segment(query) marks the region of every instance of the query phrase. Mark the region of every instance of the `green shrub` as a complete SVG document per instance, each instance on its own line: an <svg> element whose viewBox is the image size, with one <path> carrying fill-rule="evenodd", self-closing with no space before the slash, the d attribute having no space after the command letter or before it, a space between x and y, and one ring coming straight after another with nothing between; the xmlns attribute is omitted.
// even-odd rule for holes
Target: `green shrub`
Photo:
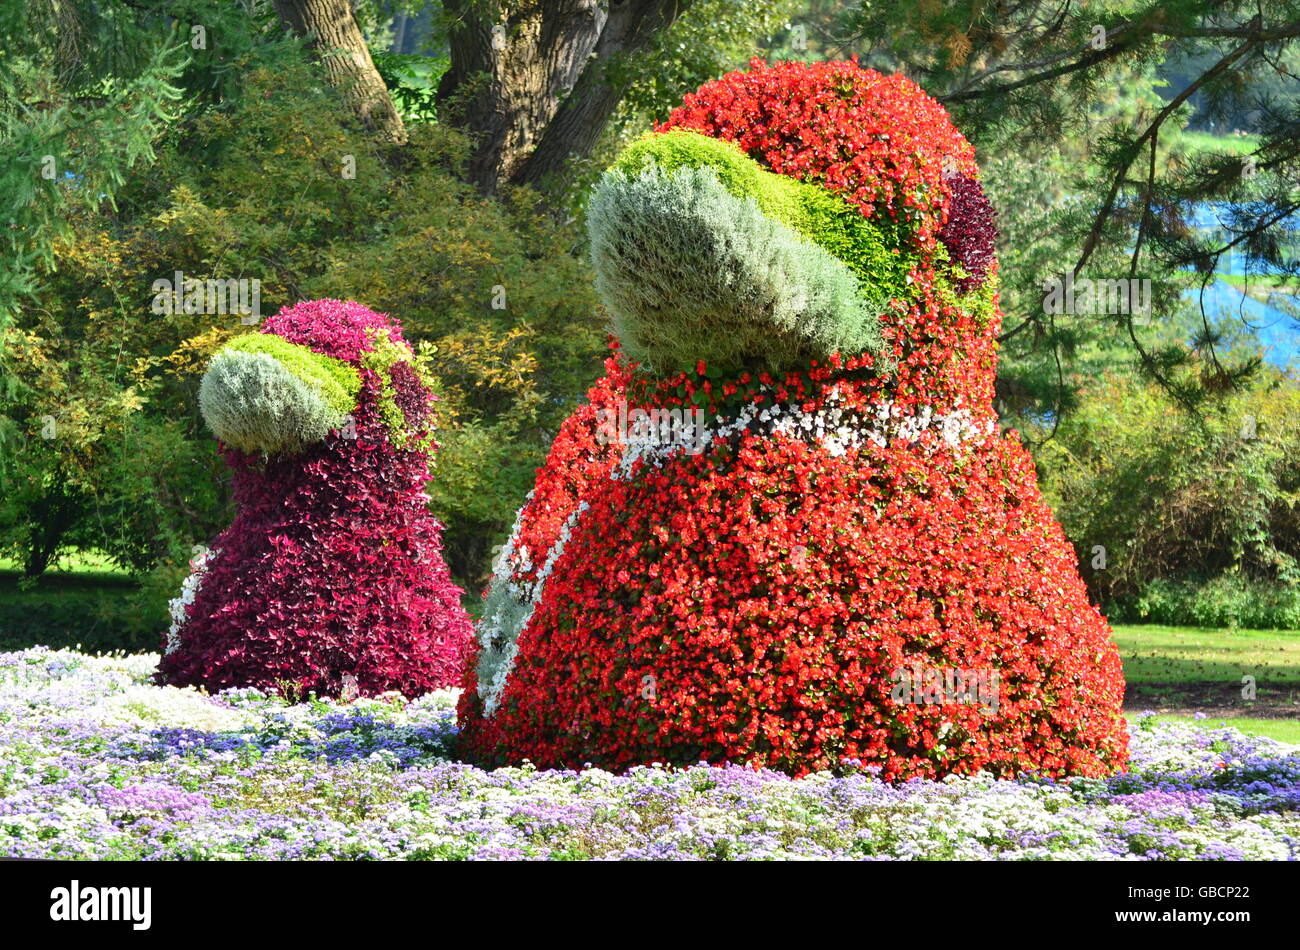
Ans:
<svg viewBox="0 0 1300 950"><path fill-rule="evenodd" d="M588 206L588 223L597 290L612 312L614 329L628 355L663 374L693 367L699 360L728 370L753 365L777 370L836 352L878 351L881 345L879 317L885 303L871 300L850 270L833 255L764 212L755 198L733 195L712 167L681 167L670 172L653 165L630 177L617 169L602 179Z"/></svg>
<svg viewBox="0 0 1300 950"><path fill-rule="evenodd" d="M1225 575L1205 581L1191 580L1176 581L1157 579L1146 585L1138 595L1112 604L1109 613L1111 621L1153 623L1223 628L1300 630L1300 588L1261 581L1251 582L1239 577Z"/></svg>
<svg viewBox="0 0 1300 950"><path fill-rule="evenodd" d="M709 168L731 196L753 200L766 216L785 225L826 250L850 268L862 283L864 292L879 305L907 293L906 278L913 261L892 249L911 244L893 223L883 226L864 216L859 208L819 185L769 171L730 142L684 129L647 134L625 149L610 169L632 178L652 166L669 173L685 168Z"/></svg>
<svg viewBox="0 0 1300 950"><path fill-rule="evenodd" d="M277 337L264 334L248 334L236 338L213 358L199 388L199 405L206 423L221 441L243 452L295 451L323 439L333 429L337 429L355 406L360 389L360 376L353 367Z"/></svg>
<svg viewBox="0 0 1300 950"><path fill-rule="evenodd" d="M1125 616L1183 618L1166 622L1236 623L1246 626L1293 626L1291 609L1300 591L1300 387L1286 374L1265 371L1250 389L1225 396L1198 416L1180 410L1160 388L1109 374L1085 388L1078 408L1063 417L1055 437L1035 450L1041 486L1076 549L1082 570L1096 598Z"/></svg>
<svg viewBox="0 0 1300 950"><path fill-rule="evenodd" d="M342 422L341 416L331 410L319 392L270 355L223 351L214 358L201 383L199 397L201 411L212 432L224 443L244 452L293 452L322 439Z"/></svg>
<svg viewBox="0 0 1300 950"><path fill-rule="evenodd" d="M361 387L360 375L354 367L343 361L317 353L307 346L293 343L273 334L251 333L235 337L223 348L222 353L264 354L277 360L293 375L316 390L329 408L339 415L350 413L356 406Z"/></svg>

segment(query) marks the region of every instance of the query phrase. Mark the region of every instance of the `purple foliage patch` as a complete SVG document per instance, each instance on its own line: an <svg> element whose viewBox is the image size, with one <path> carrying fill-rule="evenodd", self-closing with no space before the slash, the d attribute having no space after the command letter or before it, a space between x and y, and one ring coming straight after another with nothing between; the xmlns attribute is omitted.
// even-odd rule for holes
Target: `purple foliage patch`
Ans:
<svg viewBox="0 0 1300 950"><path fill-rule="evenodd" d="M994 256L997 234L996 213L978 180L972 177L954 176L944 179L950 190L948 217L938 237L948 250L953 261L961 266L969 275L958 282L958 292L966 293L986 281Z"/></svg>

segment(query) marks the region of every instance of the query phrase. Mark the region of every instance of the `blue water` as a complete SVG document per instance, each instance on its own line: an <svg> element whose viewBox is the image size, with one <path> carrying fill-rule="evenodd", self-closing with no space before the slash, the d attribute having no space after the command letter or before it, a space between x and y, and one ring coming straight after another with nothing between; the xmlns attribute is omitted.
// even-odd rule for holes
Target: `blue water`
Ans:
<svg viewBox="0 0 1300 950"><path fill-rule="evenodd" d="M1255 337L1262 348L1265 361L1280 368L1285 368L1300 360L1300 298L1274 294L1268 304L1258 301L1222 280L1215 280L1204 291L1204 308L1211 321L1223 320L1229 328L1244 329ZM1212 203L1199 206L1192 215L1189 223L1199 231L1215 231L1222 228L1231 210L1231 205ZM1220 258L1215 273L1241 276L1247 272L1247 256L1239 252L1229 252ZM1195 307L1200 290L1193 290L1186 295ZM1266 269L1257 264L1252 269L1257 273Z"/></svg>
<svg viewBox="0 0 1300 950"><path fill-rule="evenodd" d="M1204 309L1212 324L1223 320L1229 327L1247 330L1256 338L1262 348L1265 361L1279 368L1287 368L1300 357L1300 299L1281 296L1274 307L1254 299L1222 280L1216 280L1204 289ZM1196 307L1200 290L1191 290L1185 295ZM1290 313L1280 308L1291 307Z"/></svg>

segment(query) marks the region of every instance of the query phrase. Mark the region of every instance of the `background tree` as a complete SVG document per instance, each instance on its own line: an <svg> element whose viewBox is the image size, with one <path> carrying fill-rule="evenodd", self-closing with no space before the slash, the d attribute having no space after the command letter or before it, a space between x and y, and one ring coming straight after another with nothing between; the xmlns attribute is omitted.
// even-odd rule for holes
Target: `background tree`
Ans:
<svg viewBox="0 0 1300 950"><path fill-rule="evenodd" d="M7 38L0 56L0 136L4 145L0 158L0 196L7 215L0 266L0 333L6 326L19 302L37 288L40 269L49 265L55 240L68 233L67 216L71 210L112 201L130 169L153 158L156 141L176 112L187 31L179 21L170 29L147 29L116 5L64 3L57 0L35 0L26 4L6 4L0 11L0 27Z"/></svg>
<svg viewBox="0 0 1300 950"><path fill-rule="evenodd" d="M1089 335L1121 343L1182 405L1195 405L1209 393L1233 386L1258 365L1249 354L1233 364L1221 359L1222 329L1198 309L1199 327L1187 348L1180 294L1188 282L1210 283L1220 257L1235 250L1248 250L1254 268L1285 280L1297 275L1293 213L1297 210L1300 145L1295 40L1300 37L1300 5L1291 0L1262 4L1237 0L1128 0L988 3L983 0L945 0L919 5L860 4L851 24L871 60L905 71L943 101L983 154L1048 162L1064 157L1076 171L1040 233L1056 246L1054 271L1018 266L1017 247L1003 254L1004 273L1010 276L1000 393L1008 411L1056 413L1068 401L1062 365ZM1042 279L1065 277L1149 278L1155 283L1156 321L1150 328L1122 313L1091 327L1051 314L1042 305ZM1259 136L1252 150L1188 148L1180 131L1192 118L1195 103L1201 123L1224 124ZM1211 201L1228 206L1220 239L1210 238L1191 221Z"/></svg>
<svg viewBox="0 0 1300 950"><path fill-rule="evenodd" d="M307 38L330 81L342 91L364 124L382 138L397 144L404 144L407 138L404 124L392 100L388 87L373 62L369 47L346 0L274 0L276 12L296 35Z"/></svg>
<svg viewBox="0 0 1300 950"><path fill-rule="evenodd" d="M566 183L570 172L598 148L626 97L633 97L632 112L648 103L669 104L726 68L735 68L757 51L756 40L779 30L799 5L791 0L445 0L451 68L442 77L438 95L449 116L468 131L477 143L468 174L485 192L506 184Z"/></svg>
<svg viewBox="0 0 1300 950"><path fill-rule="evenodd" d="M1042 489L1074 544L1089 587L1113 618L1165 623L1293 629L1300 623L1300 401L1300 386L1278 371L1266 367L1242 387L1195 415L1183 412L1155 382L1134 387L1132 380L1107 372L1084 382L1079 406L1064 416L1054 438L1037 447L1037 460L1044 473Z"/></svg>
<svg viewBox="0 0 1300 950"><path fill-rule="evenodd" d="M524 0L446 0L445 7L454 20L449 31L451 67L443 77L439 92L442 101L456 100L456 115L477 141L469 169L470 177L489 193L503 182L530 184L561 170L570 156L582 157L593 149L625 88L609 71L620 59L645 48L656 33L667 28L693 0Z"/></svg>
<svg viewBox="0 0 1300 950"><path fill-rule="evenodd" d="M148 30L116 6L35 0L0 6L0 29L6 38L0 57L0 202L7 216L0 227L0 397L15 398L20 386L6 360L7 339L17 311L39 291L43 274L52 266L56 243L70 234L69 216L74 210L112 202L131 168L152 159L156 142L175 113L184 58L181 26ZM0 411L0 473L14 455L19 434L13 420Z"/></svg>

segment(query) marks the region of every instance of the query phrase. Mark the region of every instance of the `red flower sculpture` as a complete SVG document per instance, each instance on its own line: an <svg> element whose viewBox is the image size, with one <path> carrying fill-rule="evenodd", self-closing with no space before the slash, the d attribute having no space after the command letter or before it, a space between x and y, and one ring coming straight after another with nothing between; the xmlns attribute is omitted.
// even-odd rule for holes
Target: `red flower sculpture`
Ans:
<svg viewBox="0 0 1300 950"><path fill-rule="evenodd" d="M1124 766L1128 754L1121 665L1108 625L1088 600L1070 546L1036 488L1033 462L1012 433L999 433L992 404L998 322L991 214L985 214L972 150L937 103L911 82L844 63L756 64L689 95L662 129L689 129L732 142L767 169L827 189L900 238L896 252L912 262L906 288L897 294L881 324L887 345L882 353L838 353L778 372L651 372L619 358L561 430L499 563L459 707L466 752L483 762L620 769L643 763L747 762L800 774L857 762L892 779L958 773L1104 775Z"/></svg>

